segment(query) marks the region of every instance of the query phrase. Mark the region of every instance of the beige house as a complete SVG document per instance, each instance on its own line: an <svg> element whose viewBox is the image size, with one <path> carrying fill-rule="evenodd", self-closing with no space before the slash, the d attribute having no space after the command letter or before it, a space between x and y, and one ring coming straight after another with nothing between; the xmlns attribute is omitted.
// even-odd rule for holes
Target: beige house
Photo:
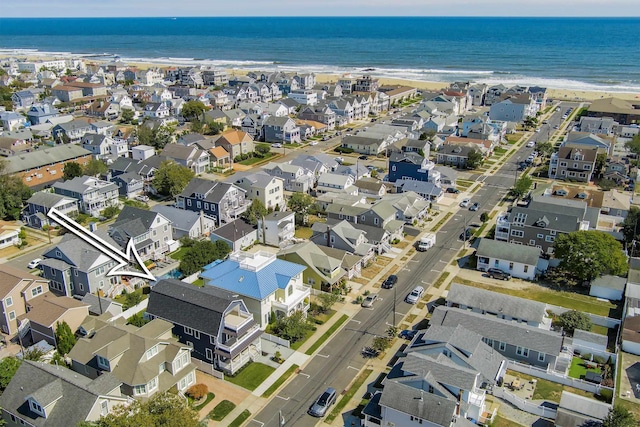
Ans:
<svg viewBox="0 0 640 427"><path fill-rule="evenodd" d="M191 347L179 343L172 335L173 324L160 319L155 319L139 328L126 324L126 319L120 318L114 321L110 321L110 313L97 317L87 317L79 330L86 336L79 339L68 355L72 362L72 369L77 372L90 378L95 378L106 372L110 372L123 384L121 388L124 394L138 398L148 398L158 392L164 392L175 385L180 392L184 392L187 388L195 383L195 367L191 362Z"/></svg>
<svg viewBox="0 0 640 427"><path fill-rule="evenodd" d="M27 323L30 330L32 342L36 343L43 340L56 347L55 331L58 323L66 322L69 326L72 332L77 331L82 322L89 314L89 305L75 299L63 296L57 296L46 291L44 294L30 300L26 304L27 312L19 317L21 330Z"/></svg>
<svg viewBox="0 0 640 427"><path fill-rule="evenodd" d="M277 207L285 207L284 194L284 179L272 176L264 172L256 172L245 176L236 180L235 184L246 191L246 197L252 200L257 199L268 209L274 209Z"/></svg>
<svg viewBox="0 0 640 427"><path fill-rule="evenodd" d="M0 221L0 249L8 247L14 245L18 245L21 243L21 239L19 238L20 226L15 225L4 221Z"/></svg>
<svg viewBox="0 0 640 427"><path fill-rule="evenodd" d="M0 328L3 333L10 336L15 335L18 331L18 318L27 312L27 307L30 303L32 299L49 292L48 281L27 272L3 263L0 267L0 301L2 312L0 319Z"/></svg>
<svg viewBox="0 0 640 427"><path fill-rule="evenodd" d="M218 147L223 147L230 155L232 159L242 154L246 154L254 151L254 141L252 137L245 132L236 130L230 130L221 134L220 138L214 143Z"/></svg>

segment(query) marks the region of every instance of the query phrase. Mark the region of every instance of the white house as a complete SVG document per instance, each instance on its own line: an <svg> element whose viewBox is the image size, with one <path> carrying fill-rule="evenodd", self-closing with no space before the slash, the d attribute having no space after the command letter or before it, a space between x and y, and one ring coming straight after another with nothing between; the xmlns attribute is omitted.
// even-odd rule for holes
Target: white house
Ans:
<svg viewBox="0 0 640 427"><path fill-rule="evenodd" d="M481 238L476 252L477 258L477 269L484 272L490 268L498 268L516 277L528 280L534 280L537 273L537 268L540 255L540 249L535 247L504 242L483 238Z"/></svg>
<svg viewBox="0 0 640 427"><path fill-rule="evenodd" d="M315 91L309 90L292 90L288 95L288 97L303 105L307 105L312 106L318 104L317 94Z"/></svg>
<svg viewBox="0 0 640 427"><path fill-rule="evenodd" d="M155 155L155 150L153 147L145 145L139 145L131 148L132 158L140 161L145 160Z"/></svg>
<svg viewBox="0 0 640 427"><path fill-rule="evenodd" d="M603 275L591 281L589 295L610 300L618 301L622 299L624 292L627 279L622 277L609 275Z"/></svg>
<svg viewBox="0 0 640 427"><path fill-rule="evenodd" d="M640 355L640 315L636 315L632 317L626 317L623 323L622 340L622 350L631 354Z"/></svg>
<svg viewBox="0 0 640 427"><path fill-rule="evenodd" d="M275 211L258 220L258 240L264 244L274 246L279 246L286 242L290 241L294 238L295 228L295 216L294 212Z"/></svg>

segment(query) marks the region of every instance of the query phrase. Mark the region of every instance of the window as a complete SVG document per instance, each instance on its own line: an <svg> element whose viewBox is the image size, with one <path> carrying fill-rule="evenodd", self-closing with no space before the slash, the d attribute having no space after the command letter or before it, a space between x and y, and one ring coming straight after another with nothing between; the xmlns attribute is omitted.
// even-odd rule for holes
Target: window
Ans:
<svg viewBox="0 0 640 427"><path fill-rule="evenodd" d="M201 208L202 205L200 201L198 201L196 202L197 208Z"/></svg>
<svg viewBox="0 0 640 427"><path fill-rule="evenodd" d="M156 389L158 385L157 377L155 377L148 383L148 387L149 391Z"/></svg>
<svg viewBox="0 0 640 427"><path fill-rule="evenodd" d="M98 355L97 358L98 366L104 369L109 369L110 365L109 364L109 360L103 357Z"/></svg>
<svg viewBox="0 0 640 427"><path fill-rule="evenodd" d="M76 269L72 270L74 271L74 276L76 276L77 278L78 274L78 270Z"/></svg>
<svg viewBox="0 0 640 427"><path fill-rule="evenodd" d="M108 405L108 401L105 400L101 402L101 416L106 416L109 412Z"/></svg>
<svg viewBox="0 0 640 427"><path fill-rule="evenodd" d="M524 231L520 230L511 230L511 235L514 237L520 237L520 238L524 237Z"/></svg>
<svg viewBox="0 0 640 427"><path fill-rule="evenodd" d="M493 347L493 340L488 338L482 338L482 341L486 343L488 346Z"/></svg>
<svg viewBox="0 0 640 427"><path fill-rule="evenodd" d="M36 402L34 400L30 399L29 401L29 405L32 410L37 413L43 416L44 416L44 411L42 407Z"/></svg>
<svg viewBox="0 0 640 427"><path fill-rule="evenodd" d="M543 234L539 233L536 237L540 239L544 237Z"/></svg>
<svg viewBox="0 0 640 427"><path fill-rule="evenodd" d="M8 297L5 299L5 303L6 307L10 307L13 303L12 301L12 297Z"/></svg>
<svg viewBox="0 0 640 427"><path fill-rule="evenodd" d="M79 285L79 289L82 290L84 290L84 286L83 283L80 283Z"/></svg>
<svg viewBox="0 0 640 427"><path fill-rule="evenodd" d="M196 330L195 330L193 335L196 339L200 339L200 331Z"/></svg>
<svg viewBox="0 0 640 427"><path fill-rule="evenodd" d="M211 349L209 348L207 348L205 349L206 353L206 358L209 360L213 360L213 353Z"/></svg>
<svg viewBox="0 0 640 427"><path fill-rule="evenodd" d="M186 341L186 345L192 348L194 347L193 344L194 343L190 341Z"/></svg>
<svg viewBox="0 0 640 427"><path fill-rule="evenodd" d="M518 346L516 350L516 354L524 357L528 357L529 353L529 349L522 347Z"/></svg>
<svg viewBox="0 0 640 427"><path fill-rule="evenodd" d="M211 337L210 335L210 344L215 345L216 343L216 337L212 335Z"/></svg>
<svg viewBox="0 0 640 427"><path fill-rule="evenodd" d="M514 264L515 263L511 262L509 264L509 270L513 270Z"/></svg>
<svg viewBox="0 0 640 427"><path fill-rule="evenodd" d="M536 245L535 244L535 240L534 239L530 239L529 241L529 245L532 246Z"/></svg>
<svg viewBox="0 0 640 427"><path fill-rule="evenodd" d="M15 319L16 318L15 311L11 311L8 316L11 321Z"/></svg>
<svg viewBox="0 0 640 427"><path fill-rule="evenodd" d="M163 373L166 369L164 361L163 363L162 361L159 365L158 372L159 374Z"/></svg>
<svg viewBox="0 0 640 427"><path fill-rule="evenodd" d="M505 351L506 349L506 343L504 342L500 342L498 347L499 349L499 351Z"/></svg>
<svg viewBox="0 0 640 427"><path fill-rule="evenodd" d="M158 345L154 345L154 346L146 351L146 355L147 359L149 359L158 354Z"/></svg>
<svg viewBox="0 0 640 427"><path fill-rule="evenodd" d="M146 394L146 384L144 385L136 385L134 388L134 394L137 395L141 395Z"/></svg>
<svg viewBox="0 0 640 427"><path fill-rule="evenodd" d="M378 225L379 223L379 218L374 218L374 225Z"/></svg>
<svg viewBox="0 0 640 427"><path fill-rule="evenodd" d="M185 326L184 329L184 333L188 335L192 335L193 337L194 332L195 331L191 328Z"/></svg>
<svg viewBox="0 0 640 427"><path fill-rule="evenodd" d="M551 236L546 236L545 241L548 242L553 242L555 241L555 237Z"/></svg>
<svg viewBox="0 0 640 427"><path fill-rule="evenodd" d="M42 286L37 286L39 287L34 288L31 290L32 296L33 297L34 297L43 293L43 291Z"/></svg>
<svg viewBox="0 0 640 427"><path fill-rule="evenodd" d="M527 273L529 268L529 267L528 265L524 265L524 273Z"/></svg>
<svg viewBox="0 0 640 427"><path fill-rule="evenodd" d="M539 353L538 356L538 361L543 362L545 361L545 357L546 357L545 353Z"/></svg>

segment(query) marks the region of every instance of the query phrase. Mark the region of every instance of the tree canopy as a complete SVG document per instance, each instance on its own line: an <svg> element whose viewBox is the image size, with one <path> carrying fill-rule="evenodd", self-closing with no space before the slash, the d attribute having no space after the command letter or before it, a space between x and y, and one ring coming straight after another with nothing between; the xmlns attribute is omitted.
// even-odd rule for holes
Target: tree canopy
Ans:
<svg viewBox="0 0 640 427"><path fill-rule="evenodd" d="M135 114L134 110L127 108L126 109L122 109L121 114L121 122L124 123L131 123L135 115Z"/></svg>
<svg viewBox="0 0 640 427"><path fill-rule="evenodd" d="M625 148L637 155L640 155L640 135L635 135L633 138L625 143Z"/></svg>
<svg viewBox="0 0 640 427"><path fill-rule="evenodd" d="M288 201L288 205L291 210L296 213L296 220L300 223L306 223L306 218L309 213L313 207L315 203L315 199L306 193L294 192L291 196Z"/></svg>
<svg viewBox="0 0 640 427"><path fill-rule="evenodd" d="M75 344L76 343L76 339L69 325L65 321L56 323L55 336L56 341L57 345L57 349L60 354L64 355L68 354Z"/></svg>
<svg viewBox="0 0 640 427"><path fill-rule="evenodd" d="M139 144L151 146L157 149L162 149L173 140L173 134L175 131L175 125L163 125L152 129L143 124L136 127L136 134Z"/></svg>
<svg viewBox="0 0 640 427"><path fill-rule="evenodd" d="M511 190L511 194L516 198L520 198L528 193L533 181L528 175L522 175L516 182L514 187Z"/></svg>
<svg viewBox="0 0 640 427"><path fill-rule="evenodd" d="M609 412L606 418L603 420L602 427L634 427L638 425L632 413L626 408L619 405L615 405Z"/></svg>
<svg viewBox="0 0 640 427"><path fill-rule="evenodd" d="M170 160L162 162L153 179L153 185L160 194L167 195L173 197L182 192L187 185L195 175L192 170L173 161Z"/></svg>
<svg viewBox="0 0 640 427"><path fill-rule="evenodd" d="M547 141L547 142L538 143L536 146L536 150L542 155L546 156L550 156L554 151L554 147L551 143Z"/></svg>
<svg viewBox="0 0 640 427"><path fill-rule="evenodd" d="M557 316L554 322L555 325L560 326L568 333L572 336L576 329L590 331L592 326L592 322L588 315L582 312L575 310L571 310L560 314L562 315Z"/></svg>
<svg viewBox="0 0 640 427"><path fill-rule="evenodd" d="M471 149L473 150L470 150L467 156L466 167L469 169L475 169L481 165L483 161L483 156L481 152L475 149Z"/></svg>
<svg viewBox="0 0 640 427"><path fill-rule="evenodd" d="M257 199L254 199L251 204L247 209L241 216L246 219L250 224L255 225L258 223L258 219L266 215L268 212L267 210L261 201Z"/></svg>
<svg viewBox="0 0 640 427"><path fill-rule="evenodd" d="M184 103L182 109L182 116L188 121L199 119L201 118L204 112L207 108L202 101L192 100Z"/></svg>
<svg viewBox="0 0 640 427"><path fill-rule="evenodd" d="M11 356L5 358L0 361L0 395L4 391L17 371L21 364L21 360L15 357Z"/></svg>
<svg viewBox="0 0 640 427"><path fill-rule="evenodd" d="M106 416L100 418L97 422L91 423L84 422L79 425L82 427L133 427L144 426L167 427L200 427L199 417L197 412L187 405L183 397L169 392L164 392L155 394L151 399L146 401L134 400L132 404L126 407L121 405L115 406L113 411Z"/></svg>
<svg viewBox="0 0 640 427"><path fill-rule="evenodd" d="M7 164L6 160L0 160L0 218L7 220L16 220L20 218L20 213L22 209L24 202L30 198L32 194L32 190L26 185L20 177L5 173Z"/></svg>
<svg viewBox="0 0 640 427"><path fill-rule="evenodd" d="M205 240L201 241L197 241L187 250L185 252L180 262L179 269L184 275L188 276L201 270L204 266L218 259L224 259L231 251L231 249L227 243L221 240L213 242L209 240Z"/></svg>
<svg viewBox="0 0 640 427"><path fill-rule="evenodd" d="M107 165L101 160L95 159L91 159L84 167L83 171L84 175L93 176L103 175L107 173L108 169Z"/></svg>
<svg viewBox="0 0 640 427"><path fill-rule="evenodd" d="M83 168L79 163L75 162L69 162L64 165L63 172L63 179L66 181L78 177L83 176Z"/></svg>
<svg viewBox="0 0 640 427"><path fill-rule="evenodd" d="M640 251L640 241L639 237L640 229L640 209L632 205L627 216L623 222L623 233L630 252L629 256L636 256ZM638 243L634 243L635 240Z"/></svg>
<svg viewBox="0 0 640 427"><path fill-rule="evenodd" d="M615 275L623 275L628 269L627 260L620 243L612 236L602 231L578 231L567 234L563 233L558 235L554 245L556 258L562 259L560 266L581 281L588 281L607 273Z"/></svg>

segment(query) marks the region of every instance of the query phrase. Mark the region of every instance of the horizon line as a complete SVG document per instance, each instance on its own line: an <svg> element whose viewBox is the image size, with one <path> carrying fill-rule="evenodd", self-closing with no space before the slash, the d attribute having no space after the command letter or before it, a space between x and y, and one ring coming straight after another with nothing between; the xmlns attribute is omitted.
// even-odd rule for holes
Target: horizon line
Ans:
<svg viewBox="0 0 640 427"><path fill-rule="evenodd" d="M0 20L9 19L105 19L125 19L148 18L152 19L161 18L171 19L186 18L237 18L241 19L270 18L358 18L442 18L469 19L497 18L518 19L526 18L541 19L553 19L557 18L572 19L640 19L640 15L626 16L613 15L609 16L593 15L555 15L551 16L529 15L468 15L464 16L456 15L351 15L259 15L252 16L224 15L219 16L183 15L163 15L151 16L143 15L121 16L35 16L14 16L0 17Z"/></svg>

